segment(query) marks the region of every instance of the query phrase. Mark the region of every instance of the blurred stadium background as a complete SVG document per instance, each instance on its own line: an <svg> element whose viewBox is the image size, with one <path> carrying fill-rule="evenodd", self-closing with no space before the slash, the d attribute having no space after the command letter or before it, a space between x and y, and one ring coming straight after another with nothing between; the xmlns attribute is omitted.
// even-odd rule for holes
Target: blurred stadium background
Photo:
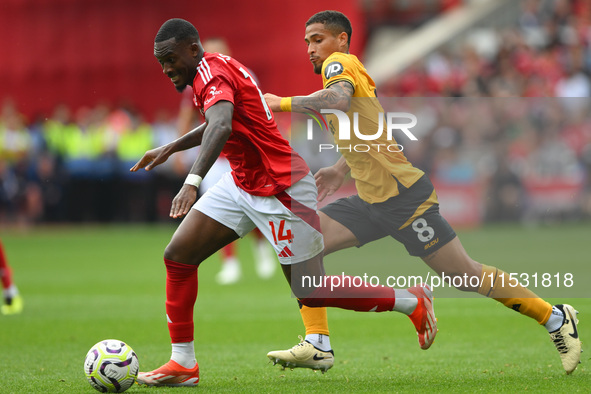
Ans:
<svg viewBox="0 0 591 394"><path fill-rule="evenodd" d="M426 171L437 185L445 216L455 225L472 227L495 221L534 223L550 221L577 220L591 217L591 2L583 0L420 0L288 1L232 2L232 14L227 13L228 2L105 0L5 0L0 3L0 34L4 37L0 71L0 226L5 227L64 222L167 222L170 203L195 156L191 152L148 174L128 174L128 169L146 150L177 137L177 116L181 97L163 76L152 54L153 37L161 23L171 17L184 17L195 24L203 39L222 36L229 42L234 56L256 72L262 90L282 95L307 94L320 88L320 79L312 74L303 40L304 23L310 15L323 9L337 9L348 15L354 26L351 52L360 57L377 83L379 96L389 101L394 109L404 108L418 115L419 142L404 146L411 161ZM306 145L293 134L293 141L315 170L326 163L326 158L306 151ZM281 114L276 119L288 137L290 120Z"/></svg>

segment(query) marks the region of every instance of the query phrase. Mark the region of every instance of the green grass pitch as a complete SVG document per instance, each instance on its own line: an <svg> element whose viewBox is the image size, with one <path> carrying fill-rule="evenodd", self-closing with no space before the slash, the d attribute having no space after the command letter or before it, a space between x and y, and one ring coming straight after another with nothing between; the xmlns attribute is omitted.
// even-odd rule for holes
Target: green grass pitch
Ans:
<svg viewBox="0 0 591 394"><path fill-rule="evenodd" d="M591 350L583 353L582 364L570 377L564 374L558 354L543 327L491 300L466 296L458 291L436 294L435 306L440 330L434 345L427 351L420 350L409 318L397 313L361 313L329 309L331 340L336 356L335 367L326 374L299 369L284 371L268 363L266 352L293 346L304 331L295 302L279 272L269 281L257 279L253 264L252 237L239 241L238 250L243 263L244 279L235 286L218 286L213 279L220 265L216 254L201 266L199 296L195 310L197 355L202 379L197 389L144 388L134 384L129 393L176 393L188 391L215 392L589 392L591 388L589 369ZM83 361L88 349L99 340L113 338L124 340L136 350L142 371L158 367L171 356L164 309L165 271L161 255L175 228L175 224L152 226L65 227L39 228L26 231L0 230L0 235L26 305L22 315L0 317L0 393L95 393L84 377ZM589 223L532 228L505 226L458 232L471 256L480 262L530 274L574 271L574 282L587 293L564 299L579 309L580 333L584 346L591 343L591 281ZM399 274L426 272L423 262L410 256L393 240L382 240L364 248L334 254L326 259L329 271L364 269L372 261Z"/></svg>

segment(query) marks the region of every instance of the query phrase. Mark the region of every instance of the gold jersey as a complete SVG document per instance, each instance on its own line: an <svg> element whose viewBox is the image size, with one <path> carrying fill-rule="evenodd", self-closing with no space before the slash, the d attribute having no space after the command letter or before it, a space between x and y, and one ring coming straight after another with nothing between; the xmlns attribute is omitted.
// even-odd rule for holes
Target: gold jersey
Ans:
<svg viewBox="0 0 591 394"><path fill-rule="evenodd" d="M323 83L324 88L329 88L332 84L342 81L347 81L353 86L354 92L350 108L347 114L351 128L346 139L341 139L339 131L339 123L336 115L330 113L326 116L330 131L332 132L339 151L344 157L351 170L351 176L355 181L357 190L360 198L369 203L375 203L382 202L399 194L398 182L407 189L424 175L423 171L413 166L396 146L397 142L393 139L387 139L386 129L379 133L380 117L384 118L384 111L376 96L376 88L374 82L356 56L339 52L335 52L324 61L322 69ZM359 138L354 129L355 121L358 126L358 132L364 136L377 135L370 140ZM386 128L386 119L382 123L382 128Z"/></svg>

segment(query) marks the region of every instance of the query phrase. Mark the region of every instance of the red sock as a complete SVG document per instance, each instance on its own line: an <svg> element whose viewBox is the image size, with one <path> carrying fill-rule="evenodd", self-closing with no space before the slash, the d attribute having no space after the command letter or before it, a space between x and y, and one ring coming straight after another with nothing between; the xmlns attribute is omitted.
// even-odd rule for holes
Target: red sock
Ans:
<svg viewBox="0 0 591 394"><path fill-rule="evenodd" d="M233 257L235 254L235 247L233 242L222 248L223 260Z"/></svg>
<svg viewBox="0 0 591 394"><path fill-rule="evenodd" d="M304 305L312 307L338 307L344 309L367 312L372 311L377 312L392 311L395 303L395 294L392 288L381 286L374 287L365 282L354 281L354 277L348 276L325 276L325 280L326 286L319 286L307 297L301 300Z"/></svg>
<svg viewBox="0 0 591 394"><path fill-rule="evenodd" d="M166 288L166 311L169 331L172 343L189 342L194 341L194 330L193 311L197 296L198 282L197 266L179 263L164 258L167 273Z"/></svg>
<svg viewBox="0 0 591 394"><path fill-rule="evenodd" d="M2 244L0 242L0 277L3 289L8 289L12 284L12 274L6 258Z"/></svg>
<svg viewBox="0 0 591 394"><path fill-rule="evenodd" d="M265 240L265 238L264 236L258 228L255 228L253 231L253 233L257 239L258 241L263 240Z"/></svg>

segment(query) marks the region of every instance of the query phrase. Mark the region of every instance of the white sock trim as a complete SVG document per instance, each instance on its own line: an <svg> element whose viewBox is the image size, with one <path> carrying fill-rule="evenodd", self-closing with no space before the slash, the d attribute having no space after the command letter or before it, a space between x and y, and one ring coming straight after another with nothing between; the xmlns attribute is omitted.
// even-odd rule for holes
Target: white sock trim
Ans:
<svg viewBox="0 0 591 394"><path fill-rule="evenodd" d="M305 338L306 341L310 343L319 350L327 352L331 350L332 348L331 349L330 339L328 335L320 334L307 334Z"/></svg>
<svg viewBox="0 0 591 394"><path fill-rule="evenodd" d="M196 364L196 360L194 348L194 341L189 342L179 343L172 343L172 352L171 359L180 365L185 368L190 369L194 368Z"/></svg>
<svg viewBox="0 0 591 394"><path fill-rule="evenodd" d="M394 289L395 295L395 302L394 306L393 311L397 311L409 315L415 310L418 304L418 300L416 296L407 290L405 289Z"/></svg>
<svg viewBox="0 0 591 394"><path fill-rule="evenodd" d="M564 321L565 316L563 312L559 309L554 306L553 306L551 315L550 315L549 319L545 325L544 325L548 332L553 332L559 330L562 325Z"/></svg>
<svg viewBox="0 0 591 394"><path fill-rule="evenodd" d="M3 290L3 294L5 298L13 298L17 296L19 294L18 289L15 284L12 284L11 286L6 289Z"/></svg>

